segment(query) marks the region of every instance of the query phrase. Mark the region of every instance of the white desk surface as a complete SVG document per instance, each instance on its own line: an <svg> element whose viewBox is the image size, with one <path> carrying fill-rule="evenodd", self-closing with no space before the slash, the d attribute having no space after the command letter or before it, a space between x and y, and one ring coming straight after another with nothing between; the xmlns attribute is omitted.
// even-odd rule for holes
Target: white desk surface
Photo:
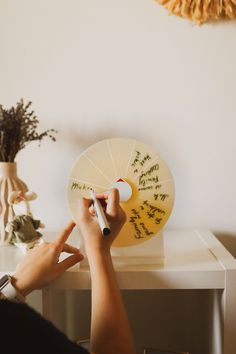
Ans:
<svg viewBox="0 0 236 354"><path fill-rule="evenodd" d="M236 269L236 260L215 237L212 233L206 230L164 230L164 265L147 265L123 266L116 269L119 284L122 289L224 289L226 280L226 271ZM76 266L71 268L52 284L50 288L71 289L90 289L90 278L89 269ZM17 264L23 256L21 252L14 246L4 246L0 248L0 273L13 273ZM56 238L57 233L45 233L46 240L51 241ZM69 238L68 243L77 244L77 236L74 234Z"/></svg>

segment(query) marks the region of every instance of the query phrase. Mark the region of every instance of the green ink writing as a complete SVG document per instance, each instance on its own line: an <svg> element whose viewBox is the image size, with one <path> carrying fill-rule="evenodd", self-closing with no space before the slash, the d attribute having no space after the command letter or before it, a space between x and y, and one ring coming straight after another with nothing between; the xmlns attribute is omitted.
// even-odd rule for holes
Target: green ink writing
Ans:
<svg viewBox="0 0 236 354"><path fill-rule="evenodd" d="M132 164L130 165L133 167L135 167L138 162L140 162L139 158L140 158L141 153L140 152L136 150L136 154Z"/></svg>
<svg viewBox="0 0 236 354"><path fill-rule="evenodd" d="M154 234L153 232L148 230L148 228L144 225L143 221L141 224L140 222L140 225L144 231L145 233L145 235L150 236Z"/></svg>
<svg viewBox="0 0 236 354"><path fill-rule="evenodd" d="M165 211L162 209L155 206L151 204L146 200L143 202L143 205L147 207L148 210L147 215L149 215L151 217L153 216L151 216L154 212L154 216L156 213L165 214ZM150 214L150 215L148 214L149 212Z"/></svg>
<svg viewBox="0 0 236 354"><path fill-rule="evenodd" d="M151 159L150 155L148 154L147 153L141 161L140 160L140 165L143 166L144 166L144 165L147 161Z"/></svg>
<svg viewBox="0 0 236 354"><path fill-rule="evenodd" d="M77 190L75 189L82 190L92 190L92 188L88 186L87 186L84 184L80 185L82 184L75 182L73 182L71 186L71 190Z"/></svg>
<svg viewBox="0 0 236 354"><path fill-rule="evenodd" d="M156 218L155 220L155 224L159 225L161 223L162 219L163 218Z"/></svg>
<svg viewBox="0 0 236 354"><path fill-rule="evenodd" d="M153 188L153 186L145 186L147 187L142 187L138 188L139 191L146 190L152 190Z"/></svg>
<svg viewBox="0 0 236 354"><path fill-rule="evenodd" d="M155 200L159 200L160 198L161 201L165 201L167 197L168 199L169 195L170 194L164 193L162 194L154 194L154 198Z"/></svg>

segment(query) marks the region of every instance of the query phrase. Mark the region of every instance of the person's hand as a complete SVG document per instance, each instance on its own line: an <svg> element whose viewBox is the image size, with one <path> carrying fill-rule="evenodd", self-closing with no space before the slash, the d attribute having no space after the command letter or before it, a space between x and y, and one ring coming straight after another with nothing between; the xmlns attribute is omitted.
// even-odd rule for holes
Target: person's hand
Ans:
<svg viewBox="0 0 236 354"><path fill-rule="evenodd" d="M15 286L17 290L25 296L35 289L40 289L48 284L61 274L84 258L78 249L66 243L67 240L75 225L75 222L70 222L66 228L61 233L58 237L55 242L49 243L44 243L37 247L29 251L17 268L15 273L12 278L13 282L13 286ZM61 252L66 252L72 254L60 262L58 262Z"/></svg>
<svg viewBox="0 0 236 354"><path fill-rule="evenodd" d="M93 210L91 210L92 200L84 198L80 199L78 203L78 217L79 227L81 231L84 241L87 255L94 251L105 252L110 250L111 245L114 240L120 231L126 220L126 215L119 203L119 193L117 189L113 189L107 193L101 194L96 194L96 198L98 198L105 206L105 213L108 221L110 225L111 233L106 236L103 235L99 226L97 218L94 214Z"/></svg>

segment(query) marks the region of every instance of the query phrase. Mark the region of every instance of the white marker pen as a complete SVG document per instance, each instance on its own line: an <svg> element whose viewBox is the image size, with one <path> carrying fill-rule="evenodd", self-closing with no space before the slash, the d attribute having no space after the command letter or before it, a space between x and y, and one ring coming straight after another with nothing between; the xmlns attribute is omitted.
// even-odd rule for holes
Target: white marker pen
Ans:
<svg viewBox="0 0 236 354"><path fill-rule="evenodd" d="M97 199L94 193L94 191L91 191L90 194L91 198L93 201L94 206L96 214L100 228L104 236L106 236L110 234L111 230L105 214L99 199Z"/></svg>

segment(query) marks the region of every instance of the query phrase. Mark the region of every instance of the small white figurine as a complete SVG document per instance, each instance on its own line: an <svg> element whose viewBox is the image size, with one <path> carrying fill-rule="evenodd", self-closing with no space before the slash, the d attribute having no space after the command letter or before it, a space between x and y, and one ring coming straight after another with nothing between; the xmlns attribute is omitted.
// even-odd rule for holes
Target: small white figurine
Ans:
<svg viewBox="0 0 236 354"><path fill-rule="evenodd" d="M25 253L36 245L43 242L42 235L40 232L36 231L38 228L42 228L46 227L38 220L35 220L30 210L30 206L29 201L35 200L37 198L37 194L33 192L27 192L23 193L22 191L14 191L9 195L8 202L12 207L15 215L13 219L6 225L6 230L9 234L9 243L13 244L19 248Z"/></svg>

